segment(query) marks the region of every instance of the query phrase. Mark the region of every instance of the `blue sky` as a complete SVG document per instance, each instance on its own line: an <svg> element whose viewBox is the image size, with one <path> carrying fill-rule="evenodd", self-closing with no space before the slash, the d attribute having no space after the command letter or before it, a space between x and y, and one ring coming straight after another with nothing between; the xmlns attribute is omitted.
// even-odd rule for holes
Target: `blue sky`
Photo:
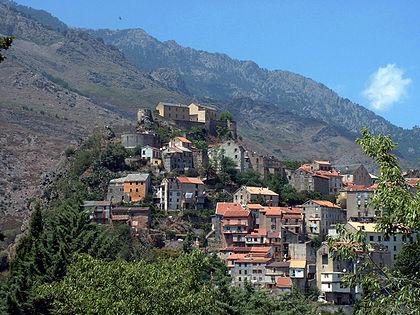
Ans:
<svg viewBox="0 0 420 315"><path fill-rule="evenodd" d="M254 61L264 68L287 70L301 74L323 83L345 97L373 110L395 124L407 128L420 124L420 1L354 1L334 0L329 1L231 0L176 0L155 0L151 1L133 0L107 1L103 0L17 0L18 3L47 10L71 26L91 28L105 28L118 29L140 27L159 40L175 40L182 45L213 52L223 52L235 58Z"/></svg>

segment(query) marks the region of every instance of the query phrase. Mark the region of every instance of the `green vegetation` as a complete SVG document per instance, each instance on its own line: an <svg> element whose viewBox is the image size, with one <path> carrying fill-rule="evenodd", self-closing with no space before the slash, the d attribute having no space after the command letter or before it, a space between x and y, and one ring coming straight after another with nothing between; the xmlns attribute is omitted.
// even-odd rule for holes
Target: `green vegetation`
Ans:
<svg viewBox="0 0 420 315"><path fill-rule="evenodd" d="M6 58L1 52L2 50L6 50L10 48L14 39L14 37L10 36L6 36L8 37L0 37L0 63L4 61Z"/></svg>
<svg viewBox="0 0 420 315"><path fill-rule="evenodd" d="M395 270L389 270L385 268L380 268L373 260L371 256L371 248L364 232L349 233L342 227L338 227L340 239L330 239L329 244L335 258L356 262L355 272L345 276L343 279L350 288L360 284L363 288L362 300L356 306L356 314L420 314L420 288L418 278L418 269L408 270L407 267L418 268L418 244L409 245L400 253ZM411 194L404 180L397 158L391 152L397 147L390 137L381 135L377 136L372 135L368 130L363 129L361 138L357 140L366 154L378 163L381 175L371 203L375 208L382 210L383 216L379 219L377 228L385 232L388 237L402 232L408 234L419 229L420 225L420 195Z"/></svg>
<svg viewBox="0 0 420 315"><path fill-rule="evenodd" d="M229 112L222 112L220 115L219 120L224 121L228 121L232 122L233 120L233 115Z"/></svg>

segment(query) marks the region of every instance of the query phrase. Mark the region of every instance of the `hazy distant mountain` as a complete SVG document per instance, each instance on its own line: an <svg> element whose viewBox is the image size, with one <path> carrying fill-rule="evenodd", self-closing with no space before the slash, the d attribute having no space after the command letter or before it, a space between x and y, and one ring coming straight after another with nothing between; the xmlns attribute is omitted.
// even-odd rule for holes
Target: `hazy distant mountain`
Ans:
<svg viewBox="0 0 420 315"><path fill-rule="evenodd" d="M399 153L405 158L417 163L420 155L420 129L407 130L397 127L371 111L346 99L341 97L324 85L297 74L286 71L270 71L259 67L253 61L241 61L233 59L224 54L210 53L180 46L174 41L160 42L140 29L129 29L125 30L97 30L90 33L119 48L124 54L128 60L142 69L152 71L168 69L177 71L185 83L186 88L194 97L209 97L220 100L227 101L240 97L247 97L253 100L267 102L274 104L281 110L285 110L305 118L314 118L335 127L342 128L353 133L358 133L362 127L367 127L373 131L392 135L400 144Z"/></svg>

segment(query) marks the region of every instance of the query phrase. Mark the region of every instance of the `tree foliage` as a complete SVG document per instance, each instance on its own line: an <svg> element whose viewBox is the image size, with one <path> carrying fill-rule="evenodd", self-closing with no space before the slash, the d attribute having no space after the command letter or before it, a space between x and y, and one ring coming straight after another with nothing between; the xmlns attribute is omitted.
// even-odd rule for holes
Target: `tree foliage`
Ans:
<svg viewBox="0 0 420 315"><path fill-rule="evenodd" d="M0 37L0 63L4 61L7 58L3 55L2 50L6 50L10 48L13 42L14 38L13 36L7 36L5 37Z"/></svg>
<svg viewBox="0 0 420 315"><path fill-rule="evenodd" d="M420 285L416 273L411 273L404 269L400 269L401 264L411 264L414 268L417 262L409 255L419 253L415 246L404 249L399 257L396 270L388 270L377 265L372 258L372 244L367 241L366 233L359 231L355 233L350 233L343 228L338 227L339 239L329 239L329 247L335 257L339 259L353 261L356 271L345 276L344 280L348 287L362 286L362 300L357 305L356 314L420 314ZM371 205L382 212L382 217L378 220L377 229L389 236L399 233L410 233L414 230L418 230L420 223L420 210L419 195L414 195L410 192L402 174L397 158L390 152L396 148L396 144L389 137L381 135L377 136L372 135L368 130L363 129L361 138L357 140L366 154L377 162L381 172Z"/></svg>

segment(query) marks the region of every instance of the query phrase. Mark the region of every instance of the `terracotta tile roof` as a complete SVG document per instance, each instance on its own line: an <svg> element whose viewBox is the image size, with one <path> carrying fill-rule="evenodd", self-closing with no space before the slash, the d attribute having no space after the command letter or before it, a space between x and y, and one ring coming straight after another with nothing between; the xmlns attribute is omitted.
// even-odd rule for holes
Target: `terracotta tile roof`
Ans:
<svg viewBox="0 0 420 315"><path fill-rule="evenodd" d="M342 208L337 205L329 201L323 200L312 200L312 202L324 207L333 208Z"/></svg>
<svg viewBox="0 0 420 315"><path fill-rule="evenodd" d="M290 260L290 268L305 268L306 266L306 260L292 260L294 259Z"/></svg>
<svg viewBox="0 0 420 315"><path fill-rule="evenodd" d="M177 137L175 138L184 143L193 143L191 141L184 137Z"/></svg>
<svg viewBox="0 0 420 315"><path fill-rule="evenodd" d="M281 288L291 288L292 286L292 281L290 277L278 277L276 280L276 287Z"/></svg>
<svg viewBox="0 0 420 315"><path fill-rule="evenodd" d="M299 169L299 170L303 170L303 171L311 173L312 171L312 166L309 164L304 164L300 166Z"/></svg>
<svg viewBox="0 0 420 315"><path fill-rule="evenodd" d="M415 188L418 183L420 183L420 178L407 178L406 181L409 186Z"/></svg>
<svg viewBox="0 0 420 315"><path fill-rule="evenodd" d="M266 236L267 234L267 229L263 228L258 228L260 229L255 229L249 234L252 236Z"/></svg>
<svg viewBox="0 0 420 315"><path fill-rule="evenodd" d="M278 196L278 194L267 188L261 187L246 186L246 191L251 194L256 195L267 195Z"/></svg>
<svg viewBox="0 0 420 315"><path fill-rule="evenodd" d="M239 211L244 210L243 206L242 205L238 203L228 202L218 202L216 206L216 214L220 215L224 215L226 211L231 210Z"/></svg>
<svg viewBox="0 0 420 315"><path fill-rule="evenodd" d="M239 210L227 210L223 215L224 218L247 218L250 214L251 213L247 210L243 209Z"/></svg>
<svg viewBox="0 0 420 315"><path fill-rule="evenodd" d="M348 191L359 191L363 192L367 191L372 191L378 187L378 185L376 184L369 186L361 185L349 184L346 189Z"/></svg>
<svg viewBox="0 0 420 315"><path fill-rule="evenodd" d="M252 208L252 210L256 210L264 208L262 205L258 204L247 204L247 206L246 207L251 210Z"/></svg>
<svg viewBox="0 0 420 315"><path fill-rule="evenodd" d="M187 177L181 176L183 177L177 177L177 179L180 183L187 184L193 184L204 185L203 181L201 179L194 177Z"/></svg>
<svg viewBox="0 0 420 315"><path fill-rule="evenodd" d="M315 175L319 175L329 177L340 177L342 176L339 172L335 171L317 171L316 170Z"/></svg>
<svg viewBox="0 0 420 315"><path fill-rule="evenodd" d="M284 214L302 214L303 212L303 210L298 208L278 207L266 207L264 209L265 211L265 215L268 216L280 216Z"/></svg>
<svg viewBox="0 0 420 315"><path fill-rule="evenodd" d="M312 176L316 177L321 178L329 180L329 177L324 175L318 174L317 173Z"/></svg>
<svg viewBox="0 0 420 315"><path fill-rule="evenodd" d="M240 254L234 253L236 254L232 254L227 257L227 260L235 260L244 258L248 255L246 254Z"/></svg>
<svg viewBox="0 0 420 315"><path fill-rule="evenodd" d="M114 221L125 221L129 220L129 215L112 215L111 218Z"/></svg>
<svg viewBox="0 0 420 315"><path fill-rule="evenodd" d="M260 247L251 247L250 252L251 253L266 253L268 254L272 249L272 247L270 246L262 246Z"/></svg>

